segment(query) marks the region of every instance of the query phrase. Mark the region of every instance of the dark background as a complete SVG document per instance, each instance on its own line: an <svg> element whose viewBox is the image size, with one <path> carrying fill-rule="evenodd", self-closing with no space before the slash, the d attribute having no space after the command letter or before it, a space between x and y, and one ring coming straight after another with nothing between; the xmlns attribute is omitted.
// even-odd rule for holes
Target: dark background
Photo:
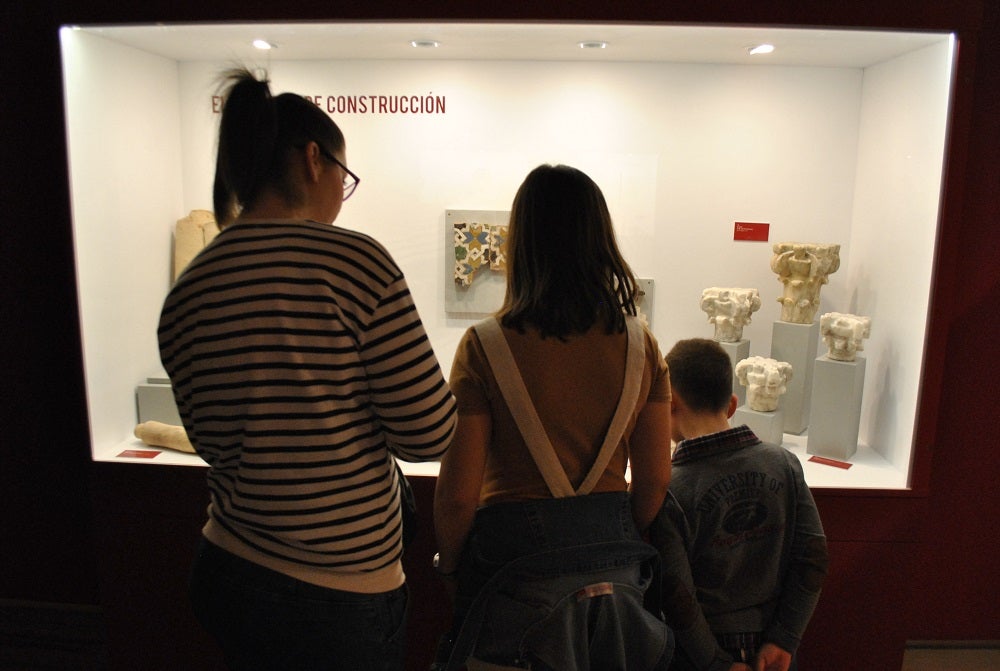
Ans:
<svg viewBox="0 0 1000 671"><path fill-rule="evenodd" d="M482 3L469 0L437 3L225 0L148 0L126 3L103 0L41 0L4 4L0 24L0 129L2 133L0 262L0 603L61 611L77 608L103 614L112 669L218 669L219 658L190 617L184 592L187 569L208 501L201 469L91 463L76 294L58 34L60 24L279 20L527 20L656 22L955 31L959 44L939 237L917 423L912 491L815 490L831 546L831 574L800 654L805 669L899 669L906 640L1000 640L1000 562L998 548L1000 449L994 411L1000 366L1000 261L1000 4L994 0L887 0L859 3L780 0L676 2L607 1ZM424 669L444 608L442 593L428 567L433 548L429 521L433 479L414 478L426 525L406 560L416 607L411 615L412 669ZM0 643L10 640L13 618L0 619ZM886 262L907 263L886 250Z"/></svg>

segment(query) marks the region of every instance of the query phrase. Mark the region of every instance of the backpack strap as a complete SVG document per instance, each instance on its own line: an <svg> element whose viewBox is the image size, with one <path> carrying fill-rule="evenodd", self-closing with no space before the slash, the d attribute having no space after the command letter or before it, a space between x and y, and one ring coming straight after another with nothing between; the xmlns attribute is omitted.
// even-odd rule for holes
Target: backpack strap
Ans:
<svg viewBox="0 0 1000 671"><path fill-rule="evenodd" d="M645 361L645 345L642 325L637 318L627 317L628 344L625 376L619 402L595 461L580 487L574 489L551 444L525 386L498 320L490 317L474 326L505 401L532 456L552 495L556 498L589 494L605 470L621 440L631 414L637 403Z"/></svg>

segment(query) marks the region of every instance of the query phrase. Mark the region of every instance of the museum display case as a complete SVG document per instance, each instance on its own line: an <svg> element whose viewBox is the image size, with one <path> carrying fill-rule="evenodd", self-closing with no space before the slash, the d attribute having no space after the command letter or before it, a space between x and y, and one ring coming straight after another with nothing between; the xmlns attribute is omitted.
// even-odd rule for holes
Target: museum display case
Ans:
<svg viewBox="0 0 1000 671"><path fill-rule="evenodd" d="M800 456L812 487L904 490L909 486L926 339L949 111L954 40L948 33L582 24L374 23L66 26L61 33L78 288L93 458L98 461L200 466L200 458L180 450L151 448L133 435L147 408L166 391L155 345L159 310L173 277L177 223L211 208L218 74L238 61L267 72L274 90L302 92L336 119L347 137L347 162L364 181L338 218L338 225L368 232L384 243L402 267L445 373L462 332L482 315L469 309L454 274L453 215L506 212L523 175L540 163L569 163L593 176L608 199L620 244L634 271L648 283L652 329L664 351L679 338L714 336L700 303L705 287L753 287L762 302L740 334L750 356L772 356L775 324L782 321L782 283L770 266L776 244L792 242L839 245L840 265L824 285L816 314L841 313L870 317L856 451L843 460L811 460L808 426L782 433L782 444ZM435 474L436 465L406 465L412 474ZM767 42L776 46L772 54L750 54L751 47ZM467 283L497 282L492 271ZM254 49L254 38L270 42L270 50ZM763 236L741 234L750 221Z"/></svg>

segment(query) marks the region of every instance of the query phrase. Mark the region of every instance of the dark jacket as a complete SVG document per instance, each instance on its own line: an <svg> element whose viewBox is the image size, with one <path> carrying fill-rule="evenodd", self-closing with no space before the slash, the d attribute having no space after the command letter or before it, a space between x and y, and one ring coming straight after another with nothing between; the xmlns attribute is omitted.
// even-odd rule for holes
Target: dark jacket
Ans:
<svg viewBox="0 0 1000 671"><path fill-rule="evenodd" d="M500 504L480 510L464 562L459 590L477 595L465 615L448 668L459 668L468 656L502 668L551 668L566 671L597 669L646 671L665 669L672 655L673 641L670 631L659 618L657 599L647 605L647 591L657 578L659 559L655 549L639 540L630 517L627 493L609 493L584 496Z"/></svg>
<svg viewBox="0 0 1000 671"><path fill-rule="evenodd" d="M669 625L674 629L678 645L699 669L727 669L732 660L715 641L718 634L760 632L763 638L794 654L817 603L828 564L826 542L820 518L797 457L779 446L762 443L745 425L740 427L679 443L673 459L673 474L667 501L650 530L651 540L662 556L664 611Z"/></svg>

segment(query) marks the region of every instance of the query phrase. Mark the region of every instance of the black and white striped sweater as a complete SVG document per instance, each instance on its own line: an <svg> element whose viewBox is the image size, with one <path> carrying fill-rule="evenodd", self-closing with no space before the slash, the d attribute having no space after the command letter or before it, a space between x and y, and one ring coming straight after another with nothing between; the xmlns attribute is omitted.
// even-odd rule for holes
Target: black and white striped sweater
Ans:
<svg viewBox="0 0 1000 671"><path fill-rule="evenodd" d="M158 331L161 360L170 377L180 413L193 446L209 466L210 507L205 537L239 556L306 581L348 591L377 592L395 588L402 583L399 496L392 454L409 461L434 460L445 451L455 427L455 405L401 272L386 250L368 235L307 221L240 222L227 228L186 268L164 303Z"/></svg>

